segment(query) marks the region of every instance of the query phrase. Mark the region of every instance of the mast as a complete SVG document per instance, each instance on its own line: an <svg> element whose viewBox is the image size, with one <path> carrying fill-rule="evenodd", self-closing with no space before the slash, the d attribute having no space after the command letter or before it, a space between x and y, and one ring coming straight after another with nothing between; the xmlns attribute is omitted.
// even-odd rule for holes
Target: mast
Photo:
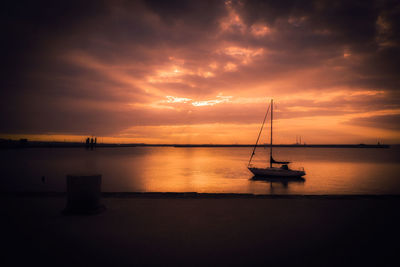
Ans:
<svg viewBox="0 0 400 267"><path fill-rule="evenodd" d="M270 166L272 169L272 146L273 136L272 132L273 124L273 99L271 99L271 126L270 141Z"/></svg>

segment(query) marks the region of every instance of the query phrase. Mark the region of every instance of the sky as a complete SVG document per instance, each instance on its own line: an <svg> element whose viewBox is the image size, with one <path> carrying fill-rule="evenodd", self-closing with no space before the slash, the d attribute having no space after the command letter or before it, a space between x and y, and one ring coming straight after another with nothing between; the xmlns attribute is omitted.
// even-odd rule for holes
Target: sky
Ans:
<svg viewBox="0 0 400 267"><path fill-rule="evenodd" d="M135 143L222 144L254 144L270 100L274 98L274 139L276 143L294 144L299 135L305 143L400 143L400 1L229 1L144 1L22 1L10 3L1 9L2 54L0 122L0 138L27 138L35 140L56 140L79 141L89 135L97 136L100 142ZM267 130L260 142L269 142Z"/></svg>

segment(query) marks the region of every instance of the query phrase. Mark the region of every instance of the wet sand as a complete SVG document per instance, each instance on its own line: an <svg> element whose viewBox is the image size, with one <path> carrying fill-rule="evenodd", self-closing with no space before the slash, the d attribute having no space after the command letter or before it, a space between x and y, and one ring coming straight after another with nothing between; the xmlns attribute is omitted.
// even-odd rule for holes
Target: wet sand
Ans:
<svg viewBox="0 0 400 267"><path fill-rule="evenodd" d="M258 197L250 195L220 195L166 194L105 194L102 201L108 210L100 214L88 216L65 216L60 213L67 203L63 194L1 195L3 257L1 261L7 264L92 265L151 264L174 265L225 265L238 264L242 265L259 264L287 265L350 266L366 265L377 266L399 266L398 252L400 247L400 233L399 196L284 196Z"/></svg>

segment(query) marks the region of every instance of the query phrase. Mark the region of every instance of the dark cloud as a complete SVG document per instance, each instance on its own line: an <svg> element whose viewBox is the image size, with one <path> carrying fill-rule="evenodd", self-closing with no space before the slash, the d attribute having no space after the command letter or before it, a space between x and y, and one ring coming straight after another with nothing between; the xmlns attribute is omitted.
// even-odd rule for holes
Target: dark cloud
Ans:
<svg viewBox="0 0 400 267"><path fill-rule="evenodd" d="M165 21L168 23L181 23L188 24L197 28L201 28L218 27L217 23L221 16L226 14L225 4L224 1L209 0L201 1L195 1L175 0L171 1L155 0L144 0L145 4Z"/></svg>
<svg viewBox="0 0 400 267"><path fill-rule="evenodd" d="M303 33L307 31L316 35L324 31L330 35L336 44L361 44L365 42L369 42L373 40L376 32L376 21L383 7L377 7L376 1L326 1L322 0L314 1L298 1L294 0L288 1L261 1L234 1L236 7L245 20L246 23L251 25L259 21L267 22L272 27L279 25L282 20L289 22L288 24L284 24L285 30L293 34L299 31ZM303 35L303 43L309 41ZM313 41L308 44L312 45Z"/></svg>
<svg viewBox="0 0 400 267"><path fill-rule="evenodd" d="M50 48L52 42L61 36L70 35L86 21L89 19L96 19L101 14L105 13L105 7L101 1L67 1L63 2L45 1L8 1L7 3L3 3L1 11L1 25L3 40L0 45L0 48L3 54L2 71L7 82L12 83L27 71L35 67L36 63L41 60L41 54Z"/></svg>
<svg viewBox="0 0 400 267"><path fill-rule="evenodd" d="M381 77L389 84L391 89L399 89L399 79L397 73L400 66L400 23L398 18L400 14L400 3L396 1L319 1L281 1L234 1L236 7L249 26L260 21L268 23L271 27L275 27L278 32L273 41L267 39L263 45L275 50L284 50L290 58L295 54L301 54L305 57L301 61L310 56L310 50L318 56L311 58L317 62L307 62L317 64L336 53L342 53L345 48L353 55L359 55L364 58L353 70L359 71L361 75ZM294 57L291 62L296 62Z"/></svg>
<svg viewBox="0 0 400 267"><path fill-rule="evenodd" d="M383 129L387 129L395 131L399 131L400 129L400 115L378 115L380 116L365 117L359 118L355 118L346 122L348 124L361 126L377 128Z"/></svg>

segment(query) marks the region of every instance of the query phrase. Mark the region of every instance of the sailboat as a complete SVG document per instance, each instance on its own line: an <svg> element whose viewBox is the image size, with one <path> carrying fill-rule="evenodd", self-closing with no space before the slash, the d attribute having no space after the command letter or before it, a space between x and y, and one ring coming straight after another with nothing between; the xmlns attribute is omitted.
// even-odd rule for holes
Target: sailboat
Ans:
<svg viewBox="0 0 400 267"><path fill-rule="evenodd" d="M305 175L304 169L300 170L294 170L289 168L289 161L277 161L273 158L272 154L273 148L273 138L272 140L273 134L273 101L271 98L271 102L268 108L261 127L259 134L248 164L248 169L257 177L279 177L283 178L294 177L301 177ZM255 154L255 151L259 140L267 117L270 109L271 109L271 127L270 132L271 130L270 137L270 154L269 167L261 168L253 167L251 163L252 159Z"/></svg>

